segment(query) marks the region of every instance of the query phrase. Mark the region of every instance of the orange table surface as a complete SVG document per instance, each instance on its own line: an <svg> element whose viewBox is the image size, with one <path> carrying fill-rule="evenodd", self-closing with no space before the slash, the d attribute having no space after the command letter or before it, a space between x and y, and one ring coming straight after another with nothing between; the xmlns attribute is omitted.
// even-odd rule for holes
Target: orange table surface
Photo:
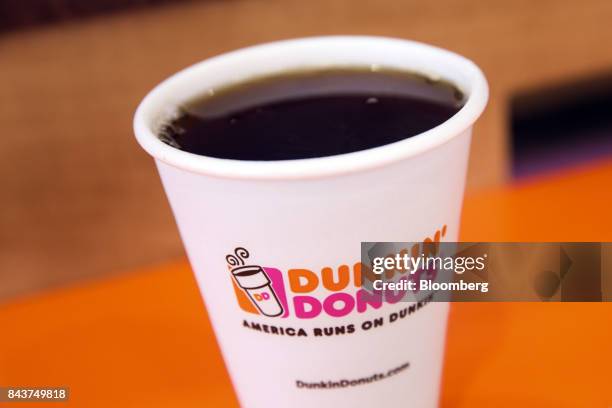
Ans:
<svg viewBox="0 0 612 408"><path fill-rule="evenodd" d="M237 402L189 267L184 260L100 281L84 283L0 305L0 386L68 386L72 392L68 403L6 403L2 406L155 407L203 407L236 406ZM541 407L612 407L612 305L608 303L591 304L529 303L456 303L451 308L441 401L443 407L493 406L498 407L534 406ZM467 197L462 224L462 239L468 241L612 241L612 160Z"/></svg>

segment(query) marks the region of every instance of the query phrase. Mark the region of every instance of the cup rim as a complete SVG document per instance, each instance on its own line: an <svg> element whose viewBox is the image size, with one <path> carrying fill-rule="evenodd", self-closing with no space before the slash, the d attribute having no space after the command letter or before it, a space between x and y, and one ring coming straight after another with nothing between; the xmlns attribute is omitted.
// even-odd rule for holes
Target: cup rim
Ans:
<svg viewBox="0 0 612 408"><path fill-rule="evenodd" d="M156 159L169 165L194 173L225 178L249 180L284 180L328 177L372 169L391 164L429 151L451 140L470 128L482 113L488 100L488 86L484 74L471 60L452 52L437 47L414 41L387 37L367 36L319 36L277 41L243 48L204 60L180 71L163 81L147 94L137 108L133 123L136 139L143 149ZM396 142L359 151L315 158L269 161L252 161L216 158L194 154L170 146L158 139L152 125L160 114L159 104L167 93L177 89L196 76L205 75L210 66L229 62L238 64L243 58L257 54L292 52L299 46L338 46L339 42L366 47L390 45L412 48L412 52L433 54L452 70L458 70L468 78L470 90L462 89L468 96L465 104L456 114L441 124L424 132Z"/></svg>

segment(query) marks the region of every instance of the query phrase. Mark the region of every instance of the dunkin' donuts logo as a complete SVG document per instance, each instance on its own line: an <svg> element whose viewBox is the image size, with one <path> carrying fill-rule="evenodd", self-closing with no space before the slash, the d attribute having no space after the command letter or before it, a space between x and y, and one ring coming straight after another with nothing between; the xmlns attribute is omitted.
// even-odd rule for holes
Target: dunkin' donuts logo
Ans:
<svg viewBox="0 0 612 408"><path fill-rule="evenodd" d="M323 315L334 317L343 317L353 312L362 313L370 309L380 309L384 303L392 304L397 303L405 297L406 291L375 291L362 289L362 279L374 280L379 278L360 262L350 265L340 265L336 267L323 267L318 272L301 268L292 268L283 273L278 268L248 263L249 253L244 247L237 247L233 253L226 256L228 267L231 273L233 286L239 307L245 312L267 316L285 318L291 315L300 319L311 319ZM439 242L446 229L445 225L430 238L426 238L423 242ZM424 270L411 275L402 275L398 279L419 279L421 273L432 273Z"/></svg>
<svg viewBox="0 0 612 408"><path fill-rule="evenodd" d="M233 285L240 308L247 312L272 317L287 317L292 313L295 317L303 319L311 319L323 314L335 317L345 316L351 312L357 307L359 312L363 312L368 304L378 309L382 304L382 299L371 299L372 294L364 290L359 290L356 297L353 291L361 286L361 263L355 264L352 269L345 265L341 265L335 274L332 268L323 268L320 276L307 269L289 269L287 273L288 281L286 286L283 274L279 269L272 267L248 264L249 253L245 248L239 247L225 257L233 278ZM311 294L321 286L331 292L322 298ZM289 300L286 288L289 292Z"/></svg>

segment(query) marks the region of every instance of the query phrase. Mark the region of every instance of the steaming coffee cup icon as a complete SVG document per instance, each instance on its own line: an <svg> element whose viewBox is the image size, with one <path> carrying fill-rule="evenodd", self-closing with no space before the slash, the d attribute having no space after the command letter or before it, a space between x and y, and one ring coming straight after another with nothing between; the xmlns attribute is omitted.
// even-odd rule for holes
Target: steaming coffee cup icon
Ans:
<svg viewBox="0 0 612 408"><path fill-rule="evenodd" d="M257 265L244 265L244 261L249 255L248 251L243 248L236 248L233 255L227 255L226 259L231 269L232 274L236 283L246 294L262 315L273 317L281 315L285 312L272 286L272 282L262 267Z"/></svg>

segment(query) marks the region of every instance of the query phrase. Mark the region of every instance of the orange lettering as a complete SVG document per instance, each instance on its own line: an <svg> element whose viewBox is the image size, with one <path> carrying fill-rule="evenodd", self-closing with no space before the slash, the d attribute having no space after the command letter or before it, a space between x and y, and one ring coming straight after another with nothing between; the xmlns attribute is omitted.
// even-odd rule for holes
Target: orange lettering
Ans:
<svg viewBox="0 0 612 408"><path fill-rule="evenodd" d="M317 288L318 284L318 278L315 273L309 270L305 269L290 269L288 272L290 286L292 291L295 293L306 293L311 292Z"/></svg>

